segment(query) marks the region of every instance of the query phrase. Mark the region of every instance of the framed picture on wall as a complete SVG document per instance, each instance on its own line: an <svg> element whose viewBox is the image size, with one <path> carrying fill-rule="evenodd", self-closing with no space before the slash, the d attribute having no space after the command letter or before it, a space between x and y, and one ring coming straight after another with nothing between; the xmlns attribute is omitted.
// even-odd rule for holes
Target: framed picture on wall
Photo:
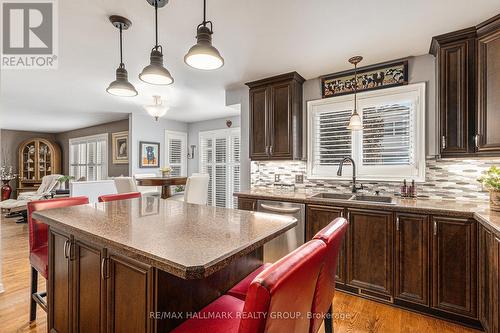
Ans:
<svg viewBox="0 0 500 333"><path fill-rule="evenodd" d="M160 143L156 142L151 142L139 141L139 168L159 168L160 164Z"/></svg>
<svg viewBox="0 0 500 333"><path fill-rule="evenodd" d="M112 133L112 153L113 159L112 157L113 164L129 164L128 149L128 131L123 131L121 132Z"/></svg>

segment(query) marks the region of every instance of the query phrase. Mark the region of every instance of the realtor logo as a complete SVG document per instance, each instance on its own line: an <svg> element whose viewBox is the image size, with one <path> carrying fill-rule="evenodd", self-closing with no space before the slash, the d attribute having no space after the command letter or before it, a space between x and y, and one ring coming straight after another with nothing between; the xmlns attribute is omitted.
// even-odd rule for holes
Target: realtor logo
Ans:
<svg viewBox="0 0 500 333"><path fill-rule="evenodd" d="M2 69L10 69L57 68L57 16L55 0L48 0L40 1L34 0L28 1L2 1L2 56L1 65Z"/></svg>

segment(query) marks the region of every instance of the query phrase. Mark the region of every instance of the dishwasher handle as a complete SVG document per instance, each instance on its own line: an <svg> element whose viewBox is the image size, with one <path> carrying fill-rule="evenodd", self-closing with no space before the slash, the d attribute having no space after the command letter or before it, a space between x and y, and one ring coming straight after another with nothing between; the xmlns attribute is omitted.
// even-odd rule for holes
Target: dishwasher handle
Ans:
<svg viewBox="0 0 500 333"><path fill-rule="evenodd" d="M301 207L286 208L282 207L273 206L261 203L260 206L262 208L266 210L278 213L290 214L294 214L300 211L301 209Z"/></svg>

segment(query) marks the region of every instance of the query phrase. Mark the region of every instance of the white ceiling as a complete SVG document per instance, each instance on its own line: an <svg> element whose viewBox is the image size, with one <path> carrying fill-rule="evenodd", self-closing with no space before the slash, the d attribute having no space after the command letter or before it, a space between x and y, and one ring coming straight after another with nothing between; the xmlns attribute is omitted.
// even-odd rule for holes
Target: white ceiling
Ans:
<svg viewBox="0 0 500 333"><path fill-rule="evenodd" d="M295 70L308 79L324 74L349 68L347 58L360 53L365 59L362 66L397 58L428 53L431 36L474 25L500 12L500 0L421 0L417 1L381 0L342 1L338 0L208 0L207 18L214 22L214 43L225 59L225 66L218 71L206 72L190 69L183 61L183 56L195 41L195 27L201 22L202 0L173 0L159 11L160 27L160 43L164 46L166 66L175 78L173 86L156 88L143 83L137 77L142 68L149 62L149 53L154 43L154 9L144 0L59 0L59 68L55 70L5 70L1 72L0 128L56 132L88 126L110 120L126 118L128 113L143 113L142 105L151 103L153 94L162 94L170 108L166 118L189 122L234 115L239 111L225 106L225 88L237 86L247 81ZM133 23L132 28L124 32L124 58L130 81L136 86L140 96L133 98L118 98L105 93L105 88L113 79L118 62L118 31L108 22L108 16L113 14L127 16Z"/></svg>

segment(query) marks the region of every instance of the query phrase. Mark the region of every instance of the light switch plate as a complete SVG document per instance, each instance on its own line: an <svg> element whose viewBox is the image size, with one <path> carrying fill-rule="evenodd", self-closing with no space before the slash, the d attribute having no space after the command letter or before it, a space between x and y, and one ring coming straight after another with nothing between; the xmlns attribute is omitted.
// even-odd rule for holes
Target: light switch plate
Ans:
<svg viewBox="0 0 500 333"><path fill-rule="evenodd" d="M304 180L304 178L303 174L296 174L295 177L295 183L298 184L303 184Z"/></svg>
<svg viewBox="0 0 500 333"><path fill-rule="evenodd" d="M274 179L275 182L279 182L280 180L280 174L275 174Z"/></svg>

